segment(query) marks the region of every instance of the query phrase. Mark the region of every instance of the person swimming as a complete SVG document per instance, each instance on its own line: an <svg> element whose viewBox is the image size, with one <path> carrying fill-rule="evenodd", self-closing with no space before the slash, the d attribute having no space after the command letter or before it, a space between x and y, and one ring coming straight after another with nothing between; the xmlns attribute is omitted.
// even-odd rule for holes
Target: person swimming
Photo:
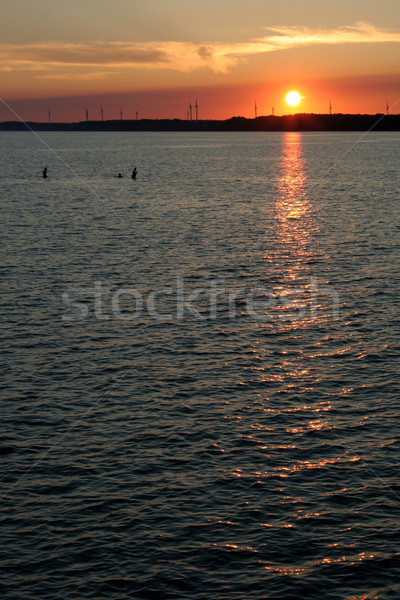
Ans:
<svg viewBox="0 0 400 600"><path fill-rule="evenodd" d="M122 178L124 176L120 173L119 172L117 177L119 178Z"/></svg>
<svg viewBox="0 0 400 600"><path fill-rule="evenodd" d="M43 171L43 178L47 178L47 167L45 167Z"/></svg>
<svg viewBox="0 0 400 600"><path fill-rule="evenodd" d="M133 169L132 176L131 175L132 179L136 179L137 174L137 170L136 167Z"/></svg>

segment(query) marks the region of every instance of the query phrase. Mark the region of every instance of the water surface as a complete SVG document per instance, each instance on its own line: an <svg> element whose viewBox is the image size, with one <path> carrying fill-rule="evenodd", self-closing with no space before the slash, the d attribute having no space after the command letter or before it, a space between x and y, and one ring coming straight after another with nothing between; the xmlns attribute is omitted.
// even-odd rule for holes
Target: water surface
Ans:
<svg viewBox="0 0 400 600"><path fill-rule="evenodd" d="M3 159L0 176L3 251L1 269L3 290L1 347L4 358L2 401L2 598L51 599L127 598L248 600L273 599L379 600L399 597L400 562L397 541L400 491L398 473L400 450L397 436L399 381L399 134L297 133L49 133L37 135L27 133L3 133L0 142ZM129 177L134 165L139 170L136 182ZM49 179L41 179L46 165Z"/></svg>

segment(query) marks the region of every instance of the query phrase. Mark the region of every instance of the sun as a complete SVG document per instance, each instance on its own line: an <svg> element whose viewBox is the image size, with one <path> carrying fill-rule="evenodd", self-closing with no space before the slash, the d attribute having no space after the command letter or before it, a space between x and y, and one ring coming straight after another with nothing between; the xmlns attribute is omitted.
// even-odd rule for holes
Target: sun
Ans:
<svg viewBox="0 0 400 600"><path fill-rule="evenodd" d="M294 91L290 91L286 96L286 101L290 106L294 106L298 105L301 99L301 97L298 92Z"/></svg>

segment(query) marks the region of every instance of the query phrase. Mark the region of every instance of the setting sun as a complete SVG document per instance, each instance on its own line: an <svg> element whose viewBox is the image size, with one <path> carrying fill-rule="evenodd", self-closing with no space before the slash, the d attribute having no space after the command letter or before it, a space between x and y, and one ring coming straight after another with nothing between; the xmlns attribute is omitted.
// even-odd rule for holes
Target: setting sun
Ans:
<svg viewBox="0 0 400 600"><path fill-rule="evenodd" d="M295 106L300 103L301 97L298 92L294 91L290 91L286 96L286 102L291 106Z"/></svg>

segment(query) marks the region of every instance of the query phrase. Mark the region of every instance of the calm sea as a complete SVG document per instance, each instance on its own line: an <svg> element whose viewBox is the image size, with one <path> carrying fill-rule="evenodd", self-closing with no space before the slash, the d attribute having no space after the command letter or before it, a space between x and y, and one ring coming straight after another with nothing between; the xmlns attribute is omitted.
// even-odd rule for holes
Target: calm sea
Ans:
<svg viewBox="0 0 400 600"><path fill-rule="evenodd" d="M2 533L2 599L292 600L370 600L400 598L399 504L399 312L400 306L399 133L90 133L1 133L2 330L3 378L1 409Z"/></svg>

